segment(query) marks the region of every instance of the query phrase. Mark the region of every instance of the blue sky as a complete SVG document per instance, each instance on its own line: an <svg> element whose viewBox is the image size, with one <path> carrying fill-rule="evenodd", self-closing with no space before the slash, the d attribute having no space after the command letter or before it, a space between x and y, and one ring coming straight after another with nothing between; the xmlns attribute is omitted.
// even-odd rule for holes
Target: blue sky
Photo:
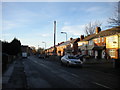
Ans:
<svg viewBox="0 0 120 90"><path fill-rule="evenodd" d="M76 38L80 37L81 34L84 34L84 26L90 22L98 21L102 22L102 27L100 27L104 30L107 23L108 18L113 16L114 10L114 6L117 4L113 2L109 3L111 2L3 2L2 5L2 40L5 40L9 42L15 37L19 39L21 41L22 45L26 45L38 47L38 46L44 48L45 46L45 44L41 42L45 41L48 49L50 47L54 45L53 38L53 33L54 29L53 28L53 23L55 19L57 22L57 27L56 44L58 43L66 40L65 34L61 34L60 32L63 31L67 32L68 37L68 41L70 37Z"/></svg>

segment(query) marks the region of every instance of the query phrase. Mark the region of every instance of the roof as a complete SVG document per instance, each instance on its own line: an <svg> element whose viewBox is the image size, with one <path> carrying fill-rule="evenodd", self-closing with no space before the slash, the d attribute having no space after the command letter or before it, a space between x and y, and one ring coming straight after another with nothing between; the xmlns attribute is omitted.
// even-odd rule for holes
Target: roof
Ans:
<svg viewBox="0 0 120 90"><path fill-rule="evenodd" d="M77 38L75 39L74 39L64 42L58 46L60 46L67 45L71 43L75 43L79 41L80 39L81 38Z"/></svg>
<svg viewBox="0 0 120 90"><path fill-rule="evenodd" d="M59 45L60 46L67 45L71 43L71 41L67 41Z"/></svg>
<svg viewBox="0 0 120 90"><path fill-rule="evenodd" d="M89 36L87 36L87 37L83 39L83 41L92 40L90 39L101 37L113 35L120 33L120 26L118 26L116 27L102 31L97 34L93 34Z"/></svg>
<svg viewBox="0 0 120 90"><path fill-rule="evenodd" d="M21 47L28 47L28 45L21 45Z"/></svg>
<svg viewBox="0 0 120 90"><path fill-rule="evenodd" d="M90 35L86 37L81 41L84 41L90 40L94 38L95 38L96 34L91 34L93 35Z"/></svg>
<svg viewBox="0 0 120 90"><path fill-rule="evenodd" d="M81 40L79 39L81 38L78 38L74 39L70 42L72 43L76 43Z"/></svg>
<svg viewBox="0 0 120 90"><path fill-rule="evenodd" d="M98 38L96 37L101 37L113 35L120 33L120 26L113 28L102 31L98 33L95 37Z"/></svg>

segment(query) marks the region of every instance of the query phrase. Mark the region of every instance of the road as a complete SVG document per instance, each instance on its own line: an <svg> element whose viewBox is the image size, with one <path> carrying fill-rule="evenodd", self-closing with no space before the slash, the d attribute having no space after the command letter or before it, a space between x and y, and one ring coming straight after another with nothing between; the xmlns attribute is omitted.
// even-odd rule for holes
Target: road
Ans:
<svg viewBox="0 0 120 90"><path fill-rule="evenodd" d="M31 56L26 59L22 59L17 61L16 62L14 65L14 69L11 77L6 85L3 85L3 89L6 88L34 88L32 89L37 88L104 88L108 89L113 90L120 87L119 84L119 75L117 74L113 74L107 73L100 71L95 70L97 69L90 69L86 67L81 68L79 67L71 67L61 66L59 62L52 61L43 59L40 59L34 56Z"/></svg>

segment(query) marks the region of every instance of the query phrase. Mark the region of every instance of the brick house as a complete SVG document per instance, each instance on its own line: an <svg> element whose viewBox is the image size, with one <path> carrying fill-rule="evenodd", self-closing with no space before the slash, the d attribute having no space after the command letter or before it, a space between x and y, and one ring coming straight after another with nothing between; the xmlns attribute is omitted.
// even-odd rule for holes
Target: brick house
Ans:
<svg viewBox="0 0 120 90"><path fill-rule="evenodd" d="M70 38L70 40L69 40L65 42L64 42L56 47L57 49L57 54L58 56L62 56L68 53L71 54L77 54L78 52L78 43L77 42L81 39L77 38L76 39Z"/></svg>
<svg viewBox="0 0 120 90"><path fill-rule="evenodd" d="M86 55L87 54L87 50L86 47L88 43L89 42L82 39L84 39L84 35L81 35L80 37L80 41L76 43L78 43L78 48L79 54Z"/></svg>
<svg viewBox="0 0 120 90"><path fill-rule="evenodd" d="M83 40L78 43L82 42L80 43L85 43L85 42L87 43L80 46L79 44L79 49L80 49L85 52L87 52L85 53L91 56L94 56L96 60L97 59L104 58L108 58L110 55L110 53L107 53L111 51L107 49L109 48L110 49L108 46L110 43L107 43L105 42L108 41L108 40L109 36L118 34L119 32L120 34L120 26L118 27L117 27L109 29L102 31L101 31L100 27L97 27L96 30L95 34L93 34L84 38ZM116 39L119 40L119 39L120 38ZM110 39L109 41L110 42Z"/></svg>
<svg viewBox="0 0 120 90"><path fill-rule="evenodd" d="M99 53L97 53L98 55L97 54L98 58L108 58L106 59L111 58L110 53L108 53L109 50L107 49L111 47L107 47L112 44L107 42L112 42L113 40L109 38L113 38L114 36L114 34L117 39L113 39L116 40L120 39L119 38L118 39L116 35L119 33L120 33L120 26L117 27L116 27L102 31L98 33L95 37L95 39L93 39L95 44L94 50L97 50L95 51ZM118 49L117 47L116 49Z"/></svg>
<svg viewBox="0 0 120 90"><path fill-rule="evenodd" d="M120 33L117 34L109 36L106 37L106 51L108 56L107 57L107 58L120 59Z"/></svg>
<svg viewBox="0 0 120 90"><path fill-rule="evenodd" d="M53 55L54 49L54 47L49 47L51 48L46 49L46 54L49 55Z"/></svg>

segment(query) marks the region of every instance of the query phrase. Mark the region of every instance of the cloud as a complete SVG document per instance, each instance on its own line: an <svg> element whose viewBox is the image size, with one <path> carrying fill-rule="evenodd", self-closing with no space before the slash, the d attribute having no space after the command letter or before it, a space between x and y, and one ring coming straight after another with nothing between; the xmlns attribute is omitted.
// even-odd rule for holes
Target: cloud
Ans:
<svg viewBox="0 0 120 90"><path fill-rule="evenodd" d="M86 12L97 12L101 10L101 8L99 7L91 7L87 9L86 8Z"/></svg>
<svg viewBox="0 0 120 90"><path fill-rule="evenodd" d="M2 34L2 37L11 36L11 34L7 33L6 34Z"/></svg>
<svg viewBox="0 0 120 90"><path fill-rule="evenodd" d="M12 29L20 26L20 23L19 23L12 21L3 21L3 27L2 25L3 30L11 30Z"/></svg>
<svg viewBox="0 0 120 90"><path fill-rule="evenodd" d="M31 35L39 36L43 37L43 38L52 36L52 34L48 33L35 33Z"/></svg>
<svg viewBox="0 0 120 90"><path fill-rule="evenodd" d="M73 25L71 26L66 26L62 27L62 31L65 32L67 32L73 35L80 35L84 33L83 29L84 31L84 25Z"/></svg>
<svg viewBox="0 0 120 90"><path fill-rule="evenodd" d="M38 17L39 15L36 13L34 11L26 10L26 9L21 9L22 10L12 9L12 10L11 9L10 10L8 9L8 11L6 10L7 12L9 12L9 17L8 14L5 13L5 12L3 12L3 15L4 17L2 18L2 28L3 28L3 30L10 30L10 29L18 28L18 27L23 27L27 25L29 25L34 22L35 20L34 20L35 18L34 17ZM9 12L11 10L11 12ZM5 10L4 11L5 11Z"/></svg>
<svg viewBox="0 0 120 90"><path fill-rule="evenodd" d="M46 37L50 36L50 34L41 34L42 37Z"/></svg>
<svg viewBox="0 0 120 90"><path fill-rule="evenodd" d="M2 23L2 30L11 30L17 28L23 27L27 25L28 22L30 22L30 20L24 19L20 18L22 19L18 18L20 19L10 20L3 20Z"/></svg>

